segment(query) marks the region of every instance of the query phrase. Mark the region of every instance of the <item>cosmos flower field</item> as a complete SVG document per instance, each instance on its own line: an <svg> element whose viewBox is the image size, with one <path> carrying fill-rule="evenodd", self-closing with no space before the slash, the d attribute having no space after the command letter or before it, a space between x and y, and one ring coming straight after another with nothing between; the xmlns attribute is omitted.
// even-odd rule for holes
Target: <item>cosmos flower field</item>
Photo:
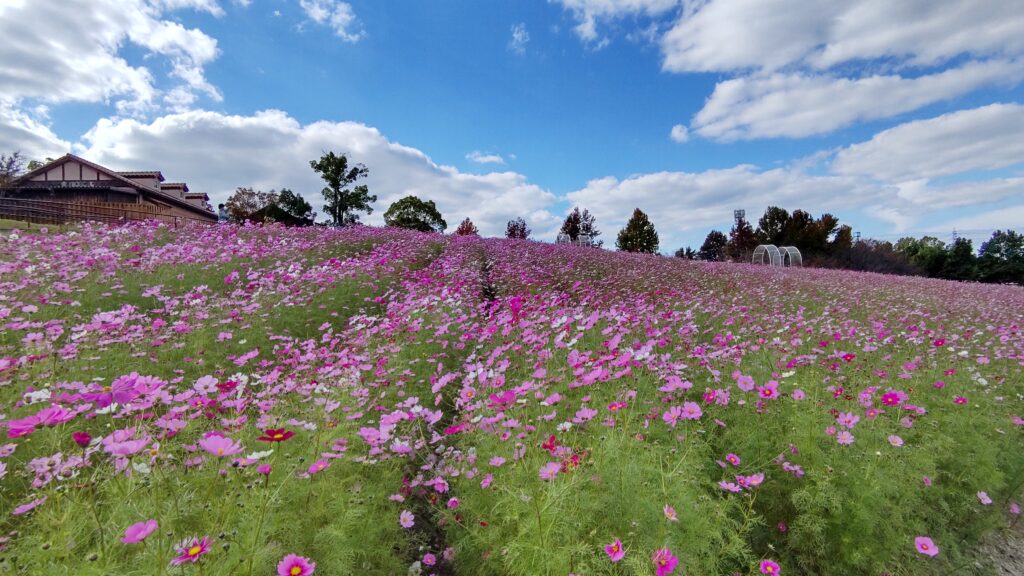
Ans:
<svg viewBox="0 0 1024 576"><path fill-rule="evenodd" d="M70 231L0 235L0 574L392 575L864 575L990 574L978 546L988 533L1017 523L1024 494L1024 289L834 271L707 263L524 241L453 237L367 227L343 229L215 226L173 230L152 223L113 227L86 224Z"/></svg>

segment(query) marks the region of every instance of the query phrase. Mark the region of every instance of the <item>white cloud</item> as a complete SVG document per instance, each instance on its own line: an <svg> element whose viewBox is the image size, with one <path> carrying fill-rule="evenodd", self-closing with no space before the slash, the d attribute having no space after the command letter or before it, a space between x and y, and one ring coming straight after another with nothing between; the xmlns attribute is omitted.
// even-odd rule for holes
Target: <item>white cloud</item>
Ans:
<svg viewBox="0 0 1024 576"><path fill-rule="evenodd" d="M513 52L521 55L525 53L526 46L530 39L525 23L519 23L513 25L511 28L511 38L508 44L508 49Z"/></svg>
<svg viewBox="0 0 1024 576"><path fill-rule="evenodd" d="M791 65L800 65L824 70L840 64L890 57L905 66L935 66L962 55L985 56L1015 56L1024 53L1024 13L1018 0L990 0L981 5L975 0L904 0L900 2L882 2L870 0L819 0L812 2L793 0L711 0L691 4L663 39L664 69L676 72L711 71L775 70Z"/></svg>
<svg viewBox="0 0 1024 576"><path fill-rule="evenodd" d="M983 62L974 61L942 72L910 78L893 75L875 75L856 79L801 73L743 77L724 81L717 84L713 93L693 120L692 127L700 136L723 141L757 138L780 137L796 138L828 133L861 121L886 118L970 93L979 88L997 83L1014 84L1024 78L1024 61L991 60Z"/></svg>
<svg viewBox="0 0 1024 576"><path fill-rule="evenodd" d="M7 153L18 151L29 160L37 160L41 161L48 157L58 157L70 151L72 144L61 139L42 121L46 118L38 112L45 113L45 109L31 113L19 110L11 104L0 101L0 152Z"/></svg>
<svg viewBox="0 0 1024 576"><path fill-rule="evenodd" d="M485 153L478 151L472 151L466 155L466 159L481 164L505 164L505 160L500 155Z"/></svg>
<svg viewBox="0 0 1024 576"><path fill-rule="evenodd" d="M908 122L878 133L871 140L846 147L838 152L830 169L836 174L868 176L880 180L900 182L978 171L998 169L1024 163L1024 104L993 104L983 107L959 111L928 119Z"/></svg>
<svg viewBox="0 0 1024 576"><path fill-rule="evenodd" d="M694 233L702 235L713 227L726 231L731 225L733 209L744 208L754 223L769 205L777 205L791 209L800 208L816 214L827 211L842 217L843 211L851 211L869 206L882 206L891 194L881 186L853 178L837 176L813 176L800 171L782 168L764 171L748 164L731 168L698 172L662 172L632 176L622 181L610 176L589 181L585 187L566 195L570 202L590 210L598 219L598 227L607 241L617 233L635 207L655 217L663 249L676 249L683 238Z"/></svg>
<svg viewBox="0 0 1024 576"><path fill-rule="evenodd" d="M587 42L597 42L600 48L607 44L607 38L599 39L597 28L599 21L606 20L611 20L628 16L642 15L652 17L664 14L674 9L681 4L681 0L548 0L562 5L564 9L571 11L577 21L574 31L583 40Z"/></svg>
<svg viewBox="0 0 1024 576"><path fill-rule="evenodd" d="M9 102L32 100L54 103L70 102L115 103L123 112L138 112L154 109L160 92L155 75L150 67L130 65L120 53L126 44L130 43L144 50L145 56L164 56L170 64L170 77L177 80L185 90L203 92L215 100L220 100L220 93L205 79L203 67L218 56L217 41L197 29L187 29L179 23L164 19L167 11L188 8L220 15L224 12L214 0L37 0L29 2L11 0L0 5L0 37L6 38L0 45L0 91Z"/></svg>
<svg viewBox="0 0 1024 576"><path fill-rule="evenodd" d="M354 30L359 24L352 6L348 3L337 0L300 0L299 4L310 19L319 24L330 26L338 37L347 42L353 43L357 42L365 36L364 30Z"/></svg>
<svg viewBox="0 0 1024 576"><path fill-rule="evenodd" d="M319 211L322 201L319 192L324 185L307 164L327 150L348 154L353 161L364 163L371 173L366 181L372 193L379 196L372 215L363 219L369 223L382 223L382 214L393 201L410 194L434 201L452 226L468 215L485 235L502 235L508 220L521 215L537 226L547 221L546 210L557 198L513 171L466 174L452 167L436 164L420 150L392 142L377 130L359 123L322 121L303 125L283 111L269 110L250 116L233 116L207 111L192 111L159 117L147 123L134 119L103 119L84 136L84 143L76 150L86 158L115 169L160 169L167 177L186 181L192 189L209 193L215 204L224 200L240 185L264 189L287 187L304 195Z"/></svg>
<svg viewBox="0 0 1024 576"><path fill-rule="evenodd" d="M678 143L686 143L689 139L689 132L686 126L681 124L678 124L673 126L670 132L670 139Z"/></svg>

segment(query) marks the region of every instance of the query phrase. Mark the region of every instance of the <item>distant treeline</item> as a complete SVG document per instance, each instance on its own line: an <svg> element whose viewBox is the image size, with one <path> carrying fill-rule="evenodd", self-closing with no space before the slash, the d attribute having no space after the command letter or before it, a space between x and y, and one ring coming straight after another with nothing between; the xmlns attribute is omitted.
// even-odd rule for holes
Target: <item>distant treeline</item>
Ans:
<svg viewBox="0 0 1024 576"><path fill-rule="evenodd" d="M997 230L976 252L970 238L957 238L954 242L945 243L930 235L920 238L905 237L895 243L870 239L854 241L851 227L839 224L837 217L826 213L816 219L807 212L799 209L792 213L775 206L768 208L755 229L744 218L739 218L728 235L714 230L710 232L699 250L681 248L674 254L680 257L712 261L750 262L754 249L761 244L773 244L777 246L795 246L801 251L805 265L907 275L918 275L955 280L1024 284L1024 236L1012 230Z"/></svg>

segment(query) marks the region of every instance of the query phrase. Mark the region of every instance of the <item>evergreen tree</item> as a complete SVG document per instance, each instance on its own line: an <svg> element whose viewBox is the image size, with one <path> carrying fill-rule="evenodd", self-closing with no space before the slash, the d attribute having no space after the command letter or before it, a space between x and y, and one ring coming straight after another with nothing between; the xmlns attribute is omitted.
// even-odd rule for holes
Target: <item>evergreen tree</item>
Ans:
<svg viewBox="0 0 1024 576"><path fill-rule="evenodd" d="M726 256L734 261L749 262L754 250L760 243L755 232L749 223L743 218L739 218L731 229L725 251Z"/></svg>
<svg viewBox="0 0 1024 576"><path fill-rule="evenodd" d="M506 237L514 239L526 239L530 236L531 230L523 218L518 217L509 221L508 221L506 229Z"/></svg>
<svg viewBox="0 0 1024 576"><path fill-rule="evenodd" d="M636 208L626 225L619 233L616 240L616 246L620 251L650 253L657 253L659 245L659 238L654 226L644 212Z"/></svg>
<svg viewBox="0 0 1024 576"><path fill-rule="evenodd" d="M843 225L838 228L834 237L830 242L828 248L829 254L834 255L840 254L849 251L853 245L853 237L852 228L847 225Z"/></svg>
<svg viewBox="0 0 1024 576"><path fill-rule="evenodd" d="M581 212L579 207L574 207L573 211L567 216L560 231L560 237L569 242L577 243L584 239L588 239L590 246L600 247L604 242L595 239L602 233L595 226L596 217L592 216L586 208Z"/></svg>
<svg viewBox="0 0 1024 576"><path fill-rule="evenodd" d="M413 229L425 232L441 232L446 229L447 224L437 209L434 201L424 201L414 196L407 196L393 203L384 214L385 223L389 226Z"/></svg>
<svg viewBox="0 0 1024 576"><path fill-rule="evenodd" d="M471 219L467 217L460 224L457 228L455 232L456 235L464 236L471 235L478 236L479 232L478 228L472 223Z"/></svg>
<svg viewBox="0 0 1024 576"><path fill-rule="evenodd" d="M789 215L788 211L782 208L774 206L770 206L766 210L763 216L759 219L756 233L760 244L772 244L778 246L783 245L785 227L789 219Z"/></svg>
<svg viewBox="0 0 1024 576"><path fill-rule="evenodd" d="M691 260L695 260L697 256L697 252L690 247L681 247L675 251L674 256L680 258Z"/></svg>
<svg viewBox="0 0 1024 576"><path fill-rule="evenodd" d="M723 261L725 258L725 249L728 243L728 240L725 234L716 230L712 230L707 236L700 249L697 254L698 259L706 261Z"/></svg>
<svg viewBox="0 0 1024 576"><path fill-rule="evenodd" d="M325 200L324 211L331 217L333 225L344 226L358 222L357 212L373 213L370 204L377 201L376 195L370 195L366 184L348 188L361 178L368 176L368 169L362 164L356 164L350 168L346 154L337 155L332 151L326 153L318 160L310 161L310 167L323 178L328 185L321 190Z"/></svg>

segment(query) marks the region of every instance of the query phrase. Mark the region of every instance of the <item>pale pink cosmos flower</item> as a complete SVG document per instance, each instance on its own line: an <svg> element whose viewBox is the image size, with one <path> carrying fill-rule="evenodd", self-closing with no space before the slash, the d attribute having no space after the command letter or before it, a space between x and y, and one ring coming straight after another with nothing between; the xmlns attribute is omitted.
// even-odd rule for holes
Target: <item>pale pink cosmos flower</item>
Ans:
<svg viewBox="0 0 1024 576"><path fill-rule="evenodd" d="M663 508L663 512L665 516L668 521L677 522L678 518L675 508L667 504Z"/></svg>
<svg viewBox="0 0 1024 576"><path fill-rule="evenodd" d="M985 491L979 491L977 494L978 499L982 504L987 506L992 504L993 501Z"/></svg>
<svg viewBox="0 0 1024 576"><path fill-rule="evenodd" d="M939 548L934 543L931 538L924 536L919 536L915 538L915 547L919 553L932 557L936 556L939 552Z"/></svg>
<svg viewBox="0 0 1024 576"><path fill-rule="evenodd" d="M126 529L121 541L126 544L134 544L142 541L158 528L156 520L151 519L133 524Z"/></svg>
<svg viewBox="0 0 1024 576"><path fill-rule="evenodd" d="M415 518L412 512L405 510L400 513L399 522L401 527L407 529L413 527Z"/></svg>
<svg viewBox="0 0 1024 576"><path fill-rule="evenodd" d="M904 442L900 436L896 435L888 435L888 441L891 445L895 447L899 447L903 446Z"/></svg>
<svg viewBox="0 0 1024 576"><path fill-rule="evenodd" d="M541 480L550 481L556 477L560 469L561 465L557 462L549 462L541 467L539 474Z"/></svg>
<svg viewBox="0 0 1024 576"><path fill-rule="evenodd" d="M848 430L843 430L838 433L836 437L839 444L844 445L848 445L854 443L855 438Z"/></svg>
<svg viewBox="0 0 1024 576"><path fill-rule="evenodd" d="M209 434L198 442L199 447L211 454L221 457L229 456L237 454L243 451L242 445L237 441L218 434Z"/></svg>

